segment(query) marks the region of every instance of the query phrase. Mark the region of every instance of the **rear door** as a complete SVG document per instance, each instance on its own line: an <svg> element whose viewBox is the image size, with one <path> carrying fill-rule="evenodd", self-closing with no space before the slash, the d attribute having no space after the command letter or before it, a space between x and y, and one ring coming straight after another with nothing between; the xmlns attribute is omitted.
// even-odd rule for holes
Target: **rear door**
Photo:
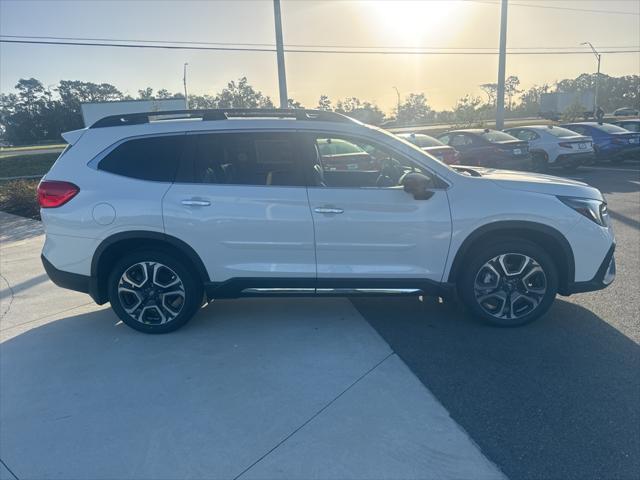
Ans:
<svg viewBox="0 0 640 480"><path fill-rule="evenodd" d="M176 180L163 199L163 207L166 232L184 241L192 247L204 262L212 281L219 282L240 278L305 278L312 282L315 277L314 230L307 197L299 140L294 134L284 132L199 133L187 135L185 151Z"/></svg>

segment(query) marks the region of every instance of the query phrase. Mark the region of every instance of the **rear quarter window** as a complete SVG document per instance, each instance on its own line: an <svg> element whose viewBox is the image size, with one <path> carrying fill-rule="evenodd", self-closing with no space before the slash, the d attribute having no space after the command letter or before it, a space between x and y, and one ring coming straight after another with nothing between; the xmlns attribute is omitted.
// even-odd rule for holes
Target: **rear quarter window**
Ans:
<svg viewBox="0 0 640 480"><path fill-rule="evenodd" d="M132 178L162 182L172 182L175 177L184 143L184 135L165 136L131 139L119 145L103 158L98 165L98 169L104 171Z"/></svg>

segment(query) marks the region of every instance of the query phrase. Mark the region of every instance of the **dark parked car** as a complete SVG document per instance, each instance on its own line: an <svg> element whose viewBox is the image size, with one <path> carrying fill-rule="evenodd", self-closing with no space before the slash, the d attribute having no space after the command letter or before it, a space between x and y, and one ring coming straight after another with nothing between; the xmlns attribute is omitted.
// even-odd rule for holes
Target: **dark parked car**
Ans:
<svg viewBox="0 0 640 480"><path fill-rule="evenodd" d="M636 109L628 107L624 107L616 110L613 113L614 116L631 116L638 115L640 114L638 109Z"/></svg>
<svg viewBox="0 0 640 480"><path fill-rule="evenodd" d="M406 133L397 135L419 147L424 151L432 155L447 164L455 164L459 163L459 154L453 147L449 146L430 136L424 134L412 133Z"/></svg>
<svg viewBox="0 0 640 480"><path fill-rule="evenodd" d="M640 134L625 129L619 126L607 123L587 122L580 122L561 125L563 127L574 131L580 134L592 137L594 150L597 160L609 160L613 162L620 162L627 158L636 158L640 157Z"/></svg>
<svg viewBox="0 0 640 480"><path fill-rule="evenodd" d="M611 123L613 124L623 128L632 132L640 133L640 119L629 119L627 120L621 120L613 122Z"/></svg>
<svg viewBox="0 0 640 480"><path fill-rule="evenodd" d="M472 165L515 170L532 170L532 165L528 142L520 140L506 133L489 129L465 129L446 132L438 136L438 140L456 149L460 154L459 163L463 165Z"/></svg>

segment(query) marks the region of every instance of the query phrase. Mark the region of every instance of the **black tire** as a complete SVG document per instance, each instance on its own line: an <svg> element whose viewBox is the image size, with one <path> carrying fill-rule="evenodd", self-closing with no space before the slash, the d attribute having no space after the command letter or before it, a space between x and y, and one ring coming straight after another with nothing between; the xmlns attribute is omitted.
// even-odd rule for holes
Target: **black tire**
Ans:
<svg viewBox="0 0 640 480"><path fill-rule="evenodd" d="M534 172L545 173L548 171L548 158L545 152L536 152L532 154L532 164Z"/></svg>
<svg viewBox="0 0 640 480"><path fill-rule="evenodd" d="M491 325L503 327L512 327L524 325L537 319L547 311L555 299L558 287L558 275L556 266L546 251L534 243L520 239L504 239L491 244L487 244L470 252L465 261L466 266L458 278L458 292L466 307L475 315ZM503 275L495 285L502 285L505 291L499 290L491 295L491 288L476 290L476 278L482 274L486 277L479 280L486 282L485 287L492 281L493 272L485 265L506 254L502 261L514 272L520 264L508 265L523 256L532 259L534 263L529 264L530 269L535 271L532 276L529 269L524 269L522 274L525 278ZM504 272L499 261L496 268L498 276ZM543 281L537 267L542 270L544 277ZM501 296L505 296L502 307L500 307ZM542 283L544 283L544 293L539 293L542 289ZM503 313L511 318L499 316ZM483 304L477 298L484 299ZM528 286L524 282L532 282ZM535 307L532 300L536 300ZM494 305L497 299L498 305Z"/></svg>
<svg viewBox="0 0 640 480"><path fill-rule="evenodd" d="M108 297L112 307L119 318L130 327L142 332L155 334L173 332L189 321L202 305L203 285L191 268L170 254L159 250L139 250L126 255L118 260L108 276ZM137 286L124 280L123 275L129 273L126 278L141 285ZM149 277L156 268L155 281L148 282ZM133 310L130 309L138 300L142 303Z"/></svg>

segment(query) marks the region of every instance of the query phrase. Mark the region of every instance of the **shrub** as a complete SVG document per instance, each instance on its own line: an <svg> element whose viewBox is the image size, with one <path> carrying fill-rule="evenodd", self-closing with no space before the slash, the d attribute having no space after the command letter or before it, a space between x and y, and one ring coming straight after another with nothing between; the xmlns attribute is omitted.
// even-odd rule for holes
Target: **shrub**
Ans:
<svg viewBox="0 0 640 480"><path fill-rule="evenodd" d="M34 219L40 219L40 214L36 191L39 180L25 179L13 180L0 184L0 210L13 214Z"/></svg>

